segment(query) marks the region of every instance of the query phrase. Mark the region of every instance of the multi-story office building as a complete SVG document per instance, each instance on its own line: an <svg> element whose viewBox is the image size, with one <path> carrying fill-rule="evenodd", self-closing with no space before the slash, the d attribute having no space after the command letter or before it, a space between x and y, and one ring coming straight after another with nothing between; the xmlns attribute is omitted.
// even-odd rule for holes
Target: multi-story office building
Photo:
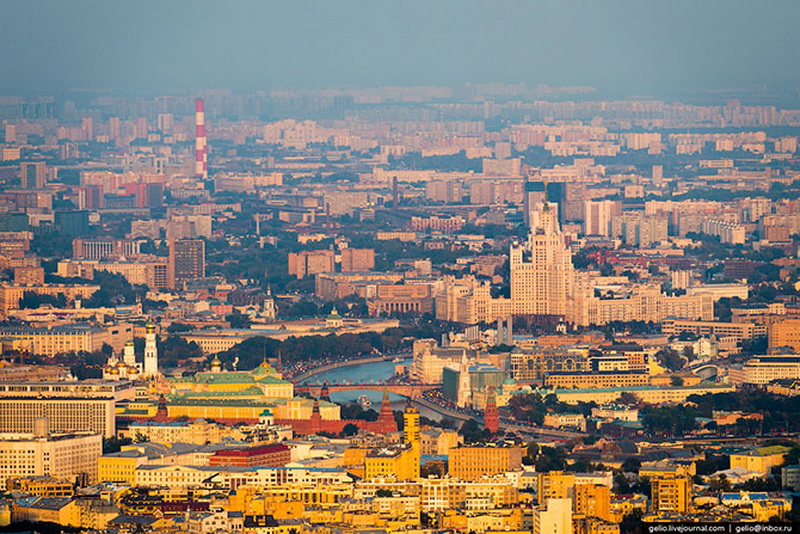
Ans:
<svg viewBox="0 0 800 534"><path fill-rule="evenodd" d="M644 212L626 212L612 217L611 224L611 237L621 238L624 243L629 246L647 247L668 237L668 221L666 217L661 215L645 215Z"/></svg>
<svg viewBox="0 0 800 534"><path fill-rule="evenodd" d="M425 183L425 194L426 198L434 202L453 203L461 203L464 193L461 182L450 180L432 180Z"/></svg>
<svg viewBox="0 0 800 534"><path fill-rule="evenodd" d="M782 489L796 492L800 491L800 464L796 465L787 465L781 468Z"/></svg>
<svg viewBox="0 0 800 534"><path fill-rule="evenodd" d="M136 394L134 384L128 381L94 379L80 380L63 380L38 378L31 380L11 380L0 382L0 398L11 397L53 398L60 397L112 398L116 401L133 400Z"/></svg>
<svg viewBox="0 0 800 534"><path fill-rule="evenodd" d="M589 370L589 361L587 355L588 351L559 351L538 352L532 353L517 351L512 352L510 358L511 376L514 380L529 381L541 381L548 372L585 372Z"/></svg>
<svg viewBox="0 0 800 534"><path fill-rule="evenodd" d="M290 275L294 275L299 279L322 273L331 273L335 271L335 255L333 250L316 250L314 251L304 251L296 253L289 253L288 260L288 271Z"/></svg>
<svg viewBox="0 0 800 534"><path fill-rule="evenodd" d="M63 294L69 304L77 299L86 299L101 288L97 285L78 285L56 284L23 285L11 284L2 284L0 287L0 314L6 316L10 310L19 308L19 303L27 292L56 297Z"/></svg>
<svg viewBox="0 0 800 534"><path fill-rule="evenodd" d="M109 238L95 239L85 239L79 238L73 240L72 244L73 252L72 259L98 260L123 258L132 259L140 255L140 251L141 241L135 240Z"/></svg>
<svg viewBox="0 0 800 534"><path fill-rule="evenodd" d="M572 498L574 494L574 489L576 481L576 477L574 473L567 473L560 471L552 471L537 474L537 498L539 504L543 504L552 499L563 499Z"/></svg>
<svg viewBox="0 0 800 534"><path fill-rule="evenodd" d="M370 315L375 316L384 314L389 315L394 313L407 314L423 314L433 312L433 300L431 296L431 286L426 284L392 285L377 285L375 298L369 299L367 303Z"/></svg>
<svg viewBox="0 0 800 534"><path fill-rule="evenodd" d="M784 465L786 454L790 451L789 447L777 445L772 446L758 447L741 452L730 454L730 462L731 468L739 468L760 473L765 476L769 475L773 467Z"/></svg>
<svg viewBox="0 0 800 534"><path fill-rule="evenodd" d="M205 277L205 242L201 240L180 240L171 242L169 248L169 253L168 286L171 288L182 288L186 282Z"/></svg>
<svg viewBox="0 0 800 534"><path fill-rule="evenodd" d="M571 498L554 498L548 500L546 504L534 510L533 515L533 534L572 534L573 530L572 511L573 506Z"/></svg>
<svg viewBox="0 0 800 534"><path fill-rule="evenodd" d="M512 316L512 301L507 298L491 298L491 285L487 282L478 281L474 276L466 276L461 279L445 278L444 287L437 296L435 310L438 319L456 322L471 325L483 322L490 323Z"/></svg>
<svg viewBox="0 0 800 534"><path fill-rule="evenodd" d="M611 234L611 218L622 214L622 206L621 201L603 200L601 201L586 201L584 205L584 234L587 236L598 236L609 237Z"/></svg>
<svg viewBox="0 0 800 534"><path fill-rule="evenodd" d="M98 459L102 454L103 435L97 433L71 434L47 435L37 436L33 434L21 435L17 434L7 435L0 434L0 484L4 485L9 478L40 476L72 481L81 485L97 483Z"/></svg>
<svg viewBox="0 0 800 534"><path fill-rule="evenodd" d="M796 352L800 353L800 319L794 318L772 324L769 329L769 348L788 347L792 349Z"/></svg>
<svg viewBox="0 0 800 534"><path fill-rule="evenodd" d="M574 324L582 326L603 325L613 321L629 322L634 321L659 322L671 317L685 318L691 320L710 321L713 317L714 295L702 293L694 295L668 296L657 287L635 287L627 294L612 298L601 297L582 289L577 290L572 318Z"/></svg>
<svg viewBox="0 0 800 534"><path fill-rule="evenodd" d="M667 319L662 324L662 333L669 336L676 336L682 333L691 333L700 336L715 336L719 338L731 337L736 339L737 342L748 340L767 335L767 326L753 322L733 322L735 323L712 321L700 321L684 319Z"/></svg>
<svg viewBox="0 0 800 534"><path fill-rule="evenodd" d="M795 379L800 378L800 355L778 355L774 356L760 356L752 358L740 367L731 367L728 371L730 381L735 384L756 384L760 385L767 384L775 380L784 379Z"/></svg>
<svg viewBox="0 0 800 534"><path fill-rule="evenodd" d="M744 227L738 224L724 220L714 219L707 219L702 222L702 232L711 235L718 236L722 243L735 244L744 244L746 239L746 232Z"/></svg>
<svg viewBox="0 0 800 534"><path fill-rule="evenodd" d="M66 353L85 352L95 352L101 350L104 344L109 344L115 351L121 351L125 343L133 337L133 329L132 325L94 326L77 324L71 325L56 326L49 328L38 328L22 326L0 328L1 345L4 350L14 350L49 356Z"/></svg>
<svg viewBox="0 0 800 534"><path fill-rule="evenodd" d="M557 389L553 393L559 401L569 404L576 404L580 402L612 403L618 399L620 394L625 391L635 394L642 402L652 404L685 402L689 396L694 395L729 393L735 390L734 385L712 384L701 383L696 385L686 386L650 386L628 387L572 389Z"/></svg>
<svg viewBox="0 0 800 534"><path fill-rule="evenodd" d="M415 232L438 232L451 233L459 231L464 226L465 222L463 218L459 216L453 217L444 217L432 216L427 218L419 217L412 217L410 225L410 229Z"/></svg>
<svg viewBox="0 0 800 534"><path fill-rule="evenodd" d="M55 433L80 432L98 433L107 438L115 436L115 399L111 397L25 397L2 396L0 400L0 432L25 434L34 432L34 421L39 418L48 418L50 430Z"/></svg>
<svg viewBox="0 0 800 534"><path fill-rule="evenodd" d="M610 508L610 498L611 488L605 485L599 484L575 484L573 500L575 514L584 517L596 517L608 521L611 519Z"/></svg>
<svg viewBox="0 0 800 534"><path fill-rule="evenodd" d="M688 512L691 501L691 480L688 476L684 476L673 473L666 473L661 476L651 479L651 493L652 511L657 514L662 513L675 513L679 514Z"/></svg>
<svg viewBox="0 0 800 534"><path fill-rule="evenodd" d="M346 248L341 250L341 272L362 272L375 270L375 254L373 249L360 249Z"/></svg>
<svg viewBox="0 0 800 534"><path fill-rule="evenodd" d="M634 387L648 385L650 376L646 373L636 372L628 372L610 371L608 372L593 372L573 373L561 372L549 373L545 375L544 382L544 386L560 389L617 388Z"/></svg>
<svg viewBox="0 0 800 534"><path fill-rule="evenodd" d="M41 189L46 187L47 183L47 168L45 162L23 162L21 165L21 182L22 188L29 189Z"/></svg>
<svg viewBox="0 0 800 534"><path fill-rule="evenodd" d="M110 261L88 260L74 260L66 259L58 262L58 275L66 277L79 277L93 279L95 271L102 271L122 275L130 284L145 285L153 289L163 289L168 287L168 263L164 261Z"/></svg>
<svg viewBox="0 0 800 534"><path fill-rule="evenodd" d="M14 285L39 285L44 284L45 273L44 272L44 268L40 267L27 266L15 267L13 272L14 280Z"/></svg>
<svg viewBox="0 0 800 534"><path fill-rule="evenodd" d="M75 493L74 483L67 480L60 479L50 476L35 476L29 476L9 479L6 483L7 490L12 491L18 491L32 496L49 497L70 497Z"/></svg>
<svg viewBox="0 0 800 534"><path fill-rule="evenodd" d="M324 300L337 300L352 295L359 295L369 298L374 296L374 288L379 285L396 283L403 279L403 275L399 273L369 272L355 273L340 273L325 272L316 275L315 288L316 296Z"/></svg>
<svg viewBox="0 0 800 534"><path fill-rule="evenodd" d="M460 442L461 438L455 430L444 429L440 429L433 427L429 427L420 432L421 455L448 455L450 450L458 446Z"/></svg>
<svg viewBox="0 0 800 534"><path fill-rule="evenodd" d="M366 454L365 463L365 479L370 480L379 477L393 475L399 480L414 480L419 474L419 470L418 465L419 459L410 443L404 443L391 446L373 449ZM415 461L417 466L415 469Z"/></svg>
<svg viewBox="0 0 800 534"><path fill-rule="evenodd" d="M483 476L503 473L519 469L522 464L523 448L514 446L484 445L469 445L451 449L449 457L449 472L451 476L463 480L477 480Z"/></svg>

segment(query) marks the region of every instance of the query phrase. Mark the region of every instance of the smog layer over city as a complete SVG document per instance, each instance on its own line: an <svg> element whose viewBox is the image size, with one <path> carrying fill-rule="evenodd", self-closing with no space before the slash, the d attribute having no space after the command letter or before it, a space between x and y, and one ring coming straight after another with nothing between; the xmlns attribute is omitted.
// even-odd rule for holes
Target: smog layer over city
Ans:
<svg viewBox="0 0 800 534"><path fill-rule="evenodd" d="M800 532L800 16L797 0L567 0L237 1L5 0L0 7L0 532L56 534L646 534L658 532Z"/></svg>

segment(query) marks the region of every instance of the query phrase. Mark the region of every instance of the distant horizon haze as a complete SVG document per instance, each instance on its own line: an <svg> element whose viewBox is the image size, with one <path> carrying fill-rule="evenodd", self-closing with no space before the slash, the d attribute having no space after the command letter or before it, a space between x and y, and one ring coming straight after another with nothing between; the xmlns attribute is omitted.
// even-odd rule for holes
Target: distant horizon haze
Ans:
<svg viewBox="0 0 800 534"><path fill-rule="evenodd" d="M244 91L284 88L305 89L395 86L458 86L496 82L595 87L599 96L622 97L641 95L674 97L724 88L780 92L796 96L800 82L799 53L793 37L800 21L800 3L792 0L749 1L739 0L608 1L572 0L478 2L473 0L374 2L364 0L285 2L142 1L133 3L102 1L10 0L4 3L0 26L0 46L4 53L4 76L0 77L0 94L21 96L63 92L75 88L98 88L128 92L156 92L217 88Z"/></svg>

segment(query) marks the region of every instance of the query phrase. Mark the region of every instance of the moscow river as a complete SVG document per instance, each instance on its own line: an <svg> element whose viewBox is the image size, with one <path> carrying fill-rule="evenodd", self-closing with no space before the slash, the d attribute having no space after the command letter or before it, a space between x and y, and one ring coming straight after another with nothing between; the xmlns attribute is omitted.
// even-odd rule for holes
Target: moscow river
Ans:
<svg viewBox="0 0 800 534"><path fill-rule="evenodd" d="M306 381L310 384L335 383L345 383L349 382L358 383L380 382L389 378L393 375L396 366L403 366L407 367L413 362L412 358L407 358L399 362L387 361L359 364L321 372L313 376ZM360 395L367 395L372 402L372 409L379 411L383 393L380 391L346 391L331 393L331 400L340 404L349 403L355 403ZM389 393L393 410L403 410L406 404L406 397ZM417 406L421 414L431 419L442 419L441 415L421 406Z"/></svg>
<svg viewBox="0 0 800 534"><path fill-rule="evenodd" d="M367 383L371 382L376 383L389 378L393 375L396 366L409 366L413 360L409 358L399 362L387 361L359 364L321 372L308 379L307 382L311 384L334 383ZM338 403L355 402L360 395L365 394L371 399L374 408L378 410L383 394L379 391L345 391L331 393L331 400ZM390 394L390 398L394 407L400 406L396 402L405 401L404 397Z"/></svg>

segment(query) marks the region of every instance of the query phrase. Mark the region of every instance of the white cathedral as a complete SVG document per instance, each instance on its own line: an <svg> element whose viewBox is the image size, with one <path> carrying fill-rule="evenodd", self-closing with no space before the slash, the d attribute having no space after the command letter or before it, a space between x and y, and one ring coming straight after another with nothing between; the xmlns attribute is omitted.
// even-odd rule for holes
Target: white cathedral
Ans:
<svg viewBox="0 0 800 534"><path fill-rule="evenodd" d="M144 358L143 363L136 361L135 349L133 339L126 342L121 359L112 354L103 370L103 378L109 380L138 380L158 376L158 352L156 340L156 326L152 319L146 323Z"/></svg>

